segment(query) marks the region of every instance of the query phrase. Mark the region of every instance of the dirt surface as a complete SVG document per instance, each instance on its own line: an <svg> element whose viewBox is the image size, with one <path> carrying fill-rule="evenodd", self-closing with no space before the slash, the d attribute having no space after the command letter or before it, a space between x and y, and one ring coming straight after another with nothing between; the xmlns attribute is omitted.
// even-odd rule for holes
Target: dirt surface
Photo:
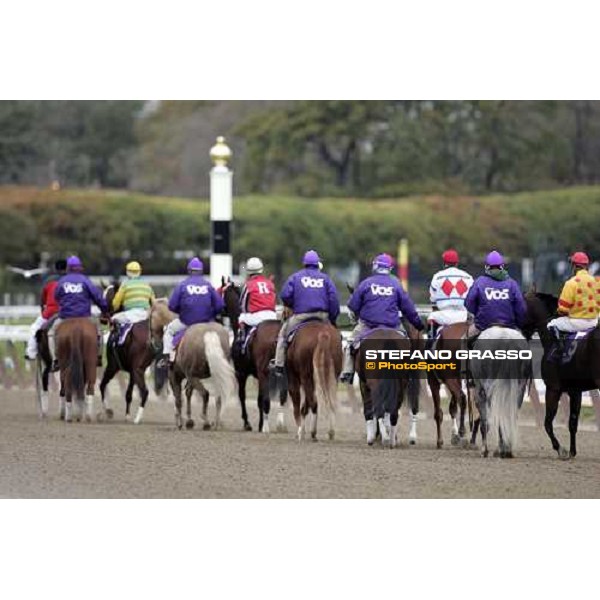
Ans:
<svg viewBox="0 0 600 600"><path fill-rule="evenodd" d="M518 454L514 460L482 459L478 451L450 446L450 423L445 423L445 448L437 450L434 443L434 423L429 419L420 421L418 446L407 446L407 417L401 418L401 446L393 451L365 445L363 416L346 410L339 417L336 441L326 441L325 422L321 422L319 442L296 442L290 411L286 415L289 433L267 435L242 431L238 407L229 405L224 412L224 431L203 431L199 429L199 406L193 406L197 429L179 431L174 428L172 403L158 400L148 404L143 424L124 423L124 405L113 401L116 419L107 423L66 423L59 421L56 397L51 399L51 417L43 423L38 418L32 392L1 392L0 397L0 497L67 498L357 498L369 497L446 498L542 498L600 498L600 434L590 430L579 432L579 457L566 463L557 459L543 430L530 426L521 427ZM568 443L568 432L560 427L557 434L563 443ZM257 417L252 405L251 420L255 426ZM272 430L275 424L275 409L270 417Z"/></svg>

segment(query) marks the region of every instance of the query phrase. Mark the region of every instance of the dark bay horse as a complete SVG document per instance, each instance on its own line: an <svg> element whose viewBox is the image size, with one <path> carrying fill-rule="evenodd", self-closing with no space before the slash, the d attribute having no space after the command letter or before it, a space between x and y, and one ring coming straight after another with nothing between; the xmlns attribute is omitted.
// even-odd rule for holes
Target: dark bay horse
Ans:
<svg viewBox="0 0 600 600"><path fill-rule="evenodd" d="M400 409L406 393L414 415L418 410L419 391L420 387L418 377L407 375L403 377L384 379L369 377L369 371L365 369L365 361L361 360L361 355L359 350L354 357L355 369L359 379L367 432L367 445L373 445L378 428L384 446L395 447L397 443L397 429ZM382 340L382 349L396 349L405 341L407 350L411 347L411 339L402 336L398 331L390 329L375 329L364 337L363 340ZM388 348L385 339L390 341Z"/></svg>
<svg viewBox="0 0 600 600"><path fill-rule="evenodd" d="M120 370L127 372L129 376L129 382L125 393L126 409L125 419L129 421L134 386L137 386L141 397L141 401L134 421L135 425L141 422L149 393L145 379L145 371L159 355L162 344L163 328L174 316L166 307L164 302L157 301L155 309L150 311L149 318L134 324L122 346L117 345L117 335L111 335L106 348L107 364L100 385L100 389L105 416L110 420L113 416L113 411L108 406L106 398L106 388L108 384ZM105 292L105 297L110 308L116 291L116 287L109 287Z"/></svg>
<svg viewBox="0 0 600 600"><path fill-rule="evenodd" d="M232 281L227 282L223 281L222 293L225 305L225 314L229 317L235 338L232 348L232 357L238 383L238 390L245 430L250 431L252 428L249 422L246 407L246 387L247 379L251 376L258 380L258 395L257 400L259 412L259 431L268 433L271 395L279 394L280 407L277 418L277 431L285 431L284 407L287 399L287 387L285 383L278 388L274 377L269 368L270 360L274 358L278 334L282 323L278 320L270 320L264 321L257 327L247 345L245 352L237 338L239 326L240 304L240 289Z"/></svg>
<svg viewBox="0 0 600 600"><path fill-rule="evenodd" d="M299 442L304 438L306 417L310 414L313 418L310 427L312 440L317 440L317 411L319 406L327 409L329 420L328 436L331 441L335 436L335 422L337 381L341 372L342 362L342 347L340 333L332 324L316 321L309 321L298 329L288 347L286 361L289 391L292 400L296 424L298 428L297 435ZM301 391L304 391L304 402L301 407Z"/></svg>
<svg viewBox="0 0 600 600"><path fill-rule="evenodd" d="M97 371L97 332L95 324L87 317L63 320L56 328L56 336L57 358L59 363L61 386L64 390L65 396L65 422L71 422L73 417L72 398L76 398L78 405L78 413L74 417L80 421L83 415L84 395L85 393L85 419L89 423L92 419L94 404L94 393Z"/></svg>
<svg viewBox="0 0 600 600"><path fill-rule="evenodd" d="M576 342L576 348L572 359L563 366L549 361L549 354L556 339L547 327L549 320L555 316L558 305L558 298L549 294L530 292L525 296L528 308L527 321L523 329L524 334L529 338L538 331L543 349L543 355L541 363L541 375L546 386L544 426L553 448L561 459L573 458L577 455L576 439L583 392L600 388L600 328L596 327L586 338ZM560 398L563 393L568 394L570 401L569 428L570 438L570 448L568 452L560 443L554 433L553 422L558 409Z"/></svg>
<svg viewBox="0 0 600 600"><path fill-rule="evenodd" d="M449 410L452 420L452 426L451 445L459 445L465 438L465 415L467 407L467 399L462 389L462 379L460 372L456 375L448 371L441 370L428 372L427 377L434 407L434 418L437 429L437 448L441 448L443 444L442 426L443 420L443 411L441 407L440 390L442 383L446 386L451 395ZM435 344L435 350L448 350L454 352L462 348L461 338L465 336L469 324L465 322L444 326ZM469 397L469 422L471 431L473 427L473 410L471 397ZM460 421L457 423L457 408L460 408Z"/></svg>

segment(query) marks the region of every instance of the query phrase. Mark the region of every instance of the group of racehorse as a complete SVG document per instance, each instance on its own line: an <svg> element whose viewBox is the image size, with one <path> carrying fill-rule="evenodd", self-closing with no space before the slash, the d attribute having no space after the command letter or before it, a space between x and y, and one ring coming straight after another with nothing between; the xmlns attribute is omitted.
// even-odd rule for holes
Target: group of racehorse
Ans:
<svg viewBox="0 0 600 600"><path fill-rule="evenodd" d="M259 431L268 433L271 400L275 398L281 403L277 419L278 431L284 428L284 407L288 394L292 401L298 439L303 439L308 425L312 439L317 439L317 411L327 412L329 439L335 437L336 390L342 363L342 345L339 331L331 323L308 322L298 329L289 343L285 378L276 377L268 366L274 354L281 321L271 320L260 323L242 346L236 343L230 348L229 331L220 323L197 324L188 328L180 341L174 365L167 374L175 397L176 425L183 428L182 397L185 391L187 402L186 428L192 428L191 399L194 390L200 391L203 399L203 428L210 429L207 412L209 394L214 395L217 407L215 427L220 427L221 402L239 395L244 429L251 430L246 407L246 382L251 375L258 380ZM482 437L482 454L488 455L488 431L498 433L498 457L512 457L516 441L516 416L527 387L531 382L531 366L517 361L505 361L497 364L497 372L472 372L475 394L464 395L462 374L444 375L428 373L437 430L437 447L443 446L440 388L444 383L451 394L449 409L452 419L452 441L455 445L466 438L465 418L468 405L472 445L479 430ZM583 391L600 388L600 380L590 374L600 373L600 334L597 329L577 346L573 359L563 367L552 363L549 356L553 341L546 326L556 311L557 298L532 291L525 296L529 313L523 332L528 340L537 332L544 349L541 372L546 385L546 415L544 425L553 447L561 458L575 457L576 453L576 435ZM66 420L92 419L97 367L96 328L88 318L63 321L57 334L57 356L60 367L60 417ZM164 327L175 317L160 298L153 305L147 320L135 323L122 346L112 339L107 350L107 364L100 384L102 411L99 416L109 419L114 416L106 397L106 386L120 369L130 374L126 393L126 418L129 419L134 385L140 390L141 401L134 422L141 421L149 393L144 374L160 353ZM407 397L413 416L418 413L419 382L413 375L392 379L370 378L357 352L355 367L359 379L369 445L380 435L383 445L396 446L399 408ZM553 423L562 393L570 397L570 450L561 447L553 431ZM47 414L50 363L45 330L39 333L40 410ZM224 312L235 334L238 326L240 289L229 280L221 288L225 306ZM445 326L436 342L438 349L451 349L462 343L467 323ZM392 330L374 330L371 335L375 339L393 341L402 335ZM502 340L512 330L492 328L487 341ZM406 328L412 348L424 343L408 324ZM116 290L106 289L107 300ZM483 334L475 344L487 342ZM158 368L157 377L165 376ZM472 417L477 406L477 420Z"/></svg>

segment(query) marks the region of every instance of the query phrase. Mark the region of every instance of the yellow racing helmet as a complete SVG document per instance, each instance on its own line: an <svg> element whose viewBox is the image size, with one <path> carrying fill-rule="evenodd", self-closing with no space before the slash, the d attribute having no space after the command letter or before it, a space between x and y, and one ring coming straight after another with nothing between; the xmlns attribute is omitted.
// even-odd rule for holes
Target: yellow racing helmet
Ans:
<svg viewBox="0 0 600 600"><path fill-rule="evenodd" d="M133 262L129 262L126 266L126 274L129 276L138 276L141 274L142 270L140 263L136 261L131 261Z"/></svg>

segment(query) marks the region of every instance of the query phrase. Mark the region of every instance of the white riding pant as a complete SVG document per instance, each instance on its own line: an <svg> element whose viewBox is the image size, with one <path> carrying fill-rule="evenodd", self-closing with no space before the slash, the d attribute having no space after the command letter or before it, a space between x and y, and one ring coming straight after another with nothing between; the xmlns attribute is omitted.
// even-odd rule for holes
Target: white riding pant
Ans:
<svg viewBox="0 0 600 600"><path fill-rule="evenodd" d="M584 331L596 327L598 323L598 318L585 319L581 318L572 318L567 316L563 316L551 320L548 324L548 328L554 328L564 332L575 332Z"/></svg>
<svg viewBox="0 0 600 600"><path fill-rule="evenodd" d="M250 313L241 313L239 317L239 322L243 323L251 327L256 327L262 322L266 320L273 320L277 319L276 312L271 310L263 310L258 312Z"/></svg>
<svg viewBox="0 0 600 600"><path fill-rule="evenodd" d="M38 350L36 336L37 332L41 329L48 323L48 319L46 319L40 315L36 319L33 323L30 328L29 337L27 342L27 346L26 353L29 358L34 359L37 355Z"/></svg>
<svg viewBox="0 0 600 600"><path fill-rule="evenodd" d="M148 310L141 308L134 308L128 310L116 313L112 316L112 320L116 322L121 325L128 323L132 323L133 324L144 320L148 318Z"/></svg>
<svg viewBox="0 0 600 600"><path fill-rule="evenodd" d="M433 311L428 317L428 321L437 323L438 325L445 326L468 321L468 312L466 309L457 307L450 307L435 311Z"/></svg>
<svg viewBox="0 0 600 600"><path fill-rule="evenodd" d="M173 339L176 334L186 329L188 326L181 322L179 318L172 321L165 327L163 341L163 354L169 354L173 358L174 351L173 344Z"/></svg>

